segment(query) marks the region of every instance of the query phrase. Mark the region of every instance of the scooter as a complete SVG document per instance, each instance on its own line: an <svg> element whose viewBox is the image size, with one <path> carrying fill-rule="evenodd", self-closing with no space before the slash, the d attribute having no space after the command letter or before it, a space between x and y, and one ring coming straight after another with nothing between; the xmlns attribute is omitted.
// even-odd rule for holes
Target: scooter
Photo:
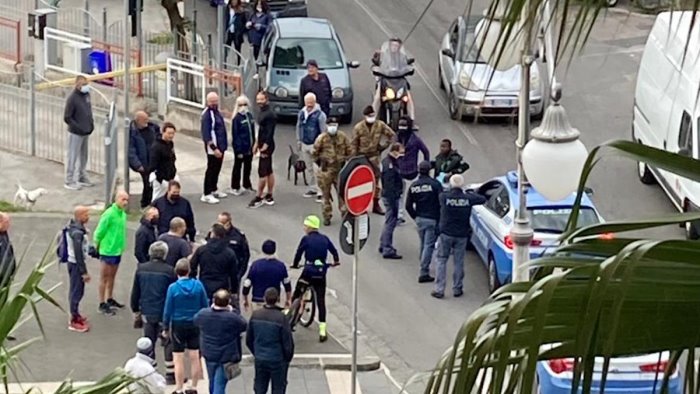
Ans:
<svg viewBox="0 0 700 394"><path fill-rule="evenodd" d="M403 116L408 114L407 105L409 98L408 91L409 93L408 84L404 76L389 78L381 75L379 80L381 99L381 107L379 113L380 119L389 125L393 130L397 129L399 119ZM407 76L413 74L412 70Z"/></svg>

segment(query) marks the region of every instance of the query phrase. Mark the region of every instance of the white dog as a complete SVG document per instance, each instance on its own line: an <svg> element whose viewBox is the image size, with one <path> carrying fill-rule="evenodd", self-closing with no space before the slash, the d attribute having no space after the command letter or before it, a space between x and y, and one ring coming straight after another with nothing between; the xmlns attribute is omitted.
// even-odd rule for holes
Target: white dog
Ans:
<svg viewBox="0 0 700 394"><path fill-rule="evenodd" d="M14 204L27 209L31 209L35 204L38 199L49 192L43 188L38 188L29 191L23 188L23 186L19 182L15 185L17 186L17 191L14 197Z"/></svg>

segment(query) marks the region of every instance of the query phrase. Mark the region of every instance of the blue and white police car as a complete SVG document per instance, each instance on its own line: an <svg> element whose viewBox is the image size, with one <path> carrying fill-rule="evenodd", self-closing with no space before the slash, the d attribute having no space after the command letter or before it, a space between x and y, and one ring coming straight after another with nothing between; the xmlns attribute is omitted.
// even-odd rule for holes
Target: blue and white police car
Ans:
<svg viewBox="0 0 700 394"><path fill-rule="evenodd" d="M519 203L517 188L517 173L512 171L503 176L497 177L479 185L468 186L487 199L486 204L473 207L470 222L472 230L470 245L481 258L488 270L490 292L511 281L513 250L514 245L509 233L514 223L515 213ZM565 229L575 198L573 193L564 200L555 202L547 200L531 187L527 189L527 205L531 227L535 230L530 250L530 258L541 257L547 249L557 245L558 239ZM579 216L578 227L588 226L603 221L588 195L583 195Z"/></svg>

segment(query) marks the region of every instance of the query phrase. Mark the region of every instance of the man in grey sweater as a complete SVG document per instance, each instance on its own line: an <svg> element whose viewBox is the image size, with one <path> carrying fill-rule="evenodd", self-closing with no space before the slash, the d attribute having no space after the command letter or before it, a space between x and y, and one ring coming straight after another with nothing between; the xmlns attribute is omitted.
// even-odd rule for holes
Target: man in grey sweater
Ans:
<svg viewBox="0 0 700 394"><path fill-rule="evenodd" d="M66 174L64 188L71 190L78 190L82 187L89 187L94 185L87 179L86 168L88 156L88 145L89 135L94 131L94 123L89 91L90 87L87 80L83 75L76 76L75 87L67 99L64 114L64 120L68 127L69 136L68 139L68 150L66 166ZM76 178L76 169L78 173Z"/></svg>

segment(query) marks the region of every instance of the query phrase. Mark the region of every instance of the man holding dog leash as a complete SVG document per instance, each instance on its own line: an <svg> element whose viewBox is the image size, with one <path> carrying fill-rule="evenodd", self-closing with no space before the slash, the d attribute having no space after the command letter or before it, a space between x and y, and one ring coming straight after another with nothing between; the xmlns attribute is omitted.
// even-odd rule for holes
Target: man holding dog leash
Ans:
<svg viewBox="0 0 700 394"><path fill-rule="evenodd" d="M297 137L297 147L300 151L301 157L306 164L306 170L310 175L310 188L302 195L306 198L310 198L315 197L317 202L322 202L322 196L318 189L316 182L318 173L318 168L313 157L314 147L314 143L319 136L326 128L326 116L316 101L316 94L309 92L304 97L305 106L299 111L296 127Z"/></svg>

